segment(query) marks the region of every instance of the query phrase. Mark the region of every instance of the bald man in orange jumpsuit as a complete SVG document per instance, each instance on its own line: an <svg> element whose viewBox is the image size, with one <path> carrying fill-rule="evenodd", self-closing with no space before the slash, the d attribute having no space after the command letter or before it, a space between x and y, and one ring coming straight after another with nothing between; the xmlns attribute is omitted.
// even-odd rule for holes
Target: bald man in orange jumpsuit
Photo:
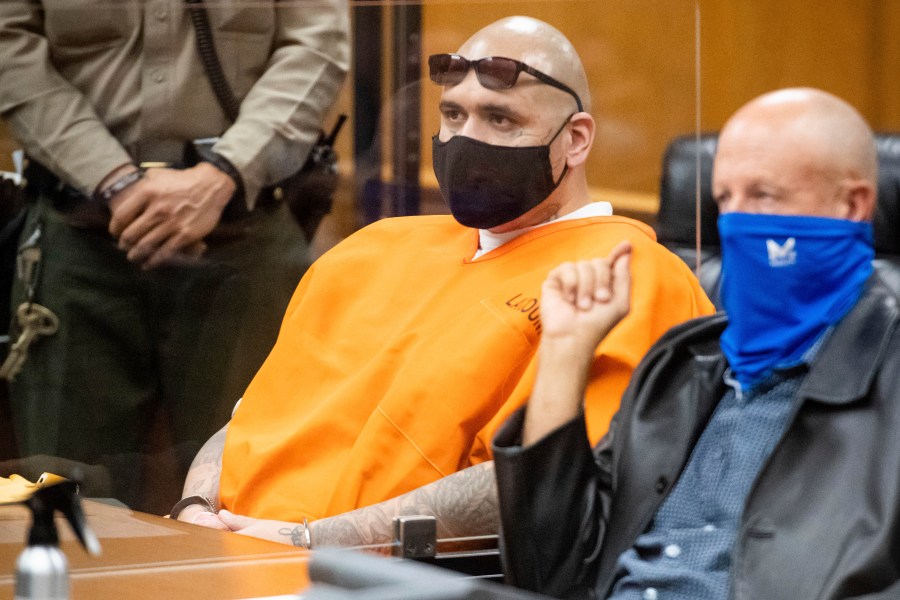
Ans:
<svg viewBox="0 0 900 600"><path fill-rule="evenodd" d="M561 263L606 255L623 238L633 247L634 297L632 313L597 349L585 395L591 439L603 435L633 369L648 348L669 327L714 310L687 266L657 243L650 227L613 214L607 202L591 202L584 168L595 134L587 79L576 51L562 34L544 22L512 16L475 33L456 53L430 57L431 79L442 86L440 133L433 139L436 176L453 215L389 218L362 229L322 257L303 278L288 308L277 344L246 392L230 423L207 443L194 462L174 516L182 520L302 546L375 544L391 540L391 517L402 514L435 514L440 537L496 533L498 519L490 440L497 426L529 397L534 377L536 349L541 336L540 287L548 272Z"/></svg>

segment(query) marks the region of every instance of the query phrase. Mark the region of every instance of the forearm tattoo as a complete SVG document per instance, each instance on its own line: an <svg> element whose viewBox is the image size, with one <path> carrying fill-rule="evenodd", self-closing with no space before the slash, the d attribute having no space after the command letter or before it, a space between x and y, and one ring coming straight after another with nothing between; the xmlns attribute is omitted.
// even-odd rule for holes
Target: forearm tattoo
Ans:
<svg viewBox="0 0 900 600"><path fill-rule="evenodd" d="M489 462L470 467L403 495L385 502L314 522L310 524L313 546L361 546L391 543L393 535L392 518L403 515L434 515L437 519L437 534L439 538L496 534L499 526L498 503L493 463Z"/></svg>
<svg viewBox="0 0 900 600"><path fill-rule="evenodd" d="M214 499L218 499L219 486L222 464L222 457L227 429L227 426L215 434L206 442L192 462L185 483L183 496L202 495Z"/></svg>
<svg viewBox="0 0 900 600"><path fill-rule="evenodd" d="M306 548L306 528L301 523L293 527L287 527L279 529L278 534L289 538L291 544L296 547Z"/></svg>

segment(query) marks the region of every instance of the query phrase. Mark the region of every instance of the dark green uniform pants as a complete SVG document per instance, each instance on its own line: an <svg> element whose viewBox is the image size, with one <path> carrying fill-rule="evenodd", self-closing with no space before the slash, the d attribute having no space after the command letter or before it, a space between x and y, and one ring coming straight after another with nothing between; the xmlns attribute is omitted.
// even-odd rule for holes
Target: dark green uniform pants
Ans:
<svg viewBox="0 0 900 600"><path fill-rule="evenodd" d="M106 231L72 228L47 198L38 198L22 236L27 237L42 220L42 260L35 300L53 310L60 318L59 332L32 345L24 369L11 385L12 411L21 456L48 455L85 463L94 487L87 495L112 495L138 509L164 514L180 496L184 474L197 449L229 419L232 408L273 345L287 302L308 264L307 242L283 205L263 207L248 216L221 225L206 241L209 247L201 260L147 271L128 262ZM23 293L20 283L13 293L13 310L22 301Z"/></svg>

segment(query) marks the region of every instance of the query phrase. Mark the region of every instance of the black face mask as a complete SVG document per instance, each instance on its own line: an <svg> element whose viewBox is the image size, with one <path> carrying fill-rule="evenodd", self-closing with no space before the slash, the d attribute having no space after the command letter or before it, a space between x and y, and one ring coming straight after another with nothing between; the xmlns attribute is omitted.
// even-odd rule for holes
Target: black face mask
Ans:
<svg viewBox="0 0 900 600"><path fill-rule="evenodd" d="M515 147L491 145L468 137L457 135L444 142L433 136L433 167L442 195L455 219L463 225L474 228L491 229L520 217L544 201L558 186L567 172L567 165L557 182L553 178L550 157L550 145L564 128L565 123L547 144L539 146Z"/></svg>

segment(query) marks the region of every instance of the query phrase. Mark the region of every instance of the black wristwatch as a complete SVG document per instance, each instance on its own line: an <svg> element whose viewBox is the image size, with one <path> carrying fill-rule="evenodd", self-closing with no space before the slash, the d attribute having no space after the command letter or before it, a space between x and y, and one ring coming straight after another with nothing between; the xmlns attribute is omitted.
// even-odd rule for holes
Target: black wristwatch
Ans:
<svg viewBox="0 0 900 600"><path fill-rule="evenodd" d="M205 162L210 164L230 177L234 182L236 187L231 199L226 207L226 211L233 214L247 214L243 181L239 172L229 160L223 156L211 150L209 147L199 145L195 147L200 161Z"/></svg>

